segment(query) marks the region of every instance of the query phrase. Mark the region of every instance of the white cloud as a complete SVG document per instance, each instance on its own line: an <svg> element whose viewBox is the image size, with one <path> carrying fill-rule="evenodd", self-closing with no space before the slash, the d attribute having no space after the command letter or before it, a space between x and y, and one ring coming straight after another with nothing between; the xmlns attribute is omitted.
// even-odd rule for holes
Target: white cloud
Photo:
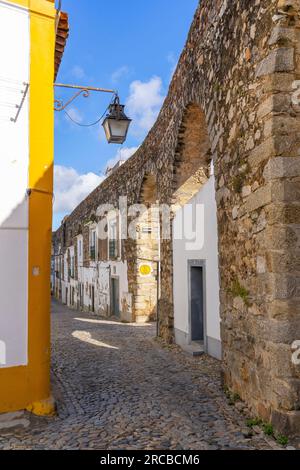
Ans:
<svg viewBox="0 0 300 470"><path fill-rule="evenodd" d="M131 83L130 88L130 94L127 100L127 107L126 111L129 117L133 119L132 127L133 133L139 135L150 130L154 123L157 117L164 100L164 97L162 93L162 80L160 77L154 76L147 82L143 82L138 80Z"/></svg>
<svg viewBox="0 0 300 470"><path fill-rule="evenodd" d="M115 166L118 161L122 160L125 161L133 155L138 149L138 147L125 147L119 149L114 157L107 162L106 168L111 168Z"/></svg>
<svg viewBox="0 0 300 470"><path fill-rule="evenodd" d="M55 196L54 209L54 213L69 213L99 185L104 178L92 172L80 175L74 168L59 165L55 165L54 170L54 192Z"/></svg>
<svg viewBox="0 0 300 470"><path fill-rule="evenodd" d="M81 66L77 65L76 65L72 68L71 73L71 74L74 78L78 79L82 79L86 77L85 71L84 70Z"/></svg>
<svg viewBox="0 0 300 470"><path fill-rule="evenodd" d="M130 71L128 65L127 67L126 65L119 68L115 71L112 74L111 79L113 83L118 83L121 78L126 77L128 76Z"/></svg>

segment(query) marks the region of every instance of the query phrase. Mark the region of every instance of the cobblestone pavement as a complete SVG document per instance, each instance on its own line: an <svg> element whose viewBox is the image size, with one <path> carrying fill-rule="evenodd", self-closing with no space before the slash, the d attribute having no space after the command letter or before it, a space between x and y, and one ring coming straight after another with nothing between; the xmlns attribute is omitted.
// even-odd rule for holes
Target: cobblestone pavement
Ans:
<svg viewBox="0 0 300 470"><path fill-rule="evenodd" d="M53 391L57 402L58 414L55 418L31 418L31 427L0 434L0 449L179 449L269 449L273 443L259 434L246 438L245 418L234 405L230 406L221 389L220 380L220 364L213 359L205 356L194 358L187 356L176 347L167 347L154 339L155 329L153 325L136 325L106 321L92 315L72 311L57 303L53 303L52 326L52 351Z"/></svg>

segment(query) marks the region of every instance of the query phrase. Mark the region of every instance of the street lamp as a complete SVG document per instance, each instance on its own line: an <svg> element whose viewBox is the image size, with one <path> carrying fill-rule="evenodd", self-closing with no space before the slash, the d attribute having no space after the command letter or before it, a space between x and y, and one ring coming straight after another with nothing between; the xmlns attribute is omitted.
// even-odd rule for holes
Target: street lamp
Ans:
<svg viewBox="0 0 300 470"><path fill-rule="evenodd" d="M66 108L76 99L81 95L86 98L88 98L91 91L96 92L113 93L114 97L112 102L107 109L108 109L108 113L104 119L102 125L104 129L108 143L122 144L125 142L131 121L126 115L124 111L125 106L120 104L119 96L115 90L100 88L61 84L55 83L54 87L67 88L78 90L76 92L66 103L62 100L56 99L54 107L55 111L64 111L71 120L76 124L80 126L87 127L93 126L97 124L102 120L103 116L93 123L89 124L84 124L77 122L67 113Z"/></svg>
<svg viewBox="0 0 300 470"><path fill-rule="evenodd" d="M118 95L116 95L113 102L109 107L109 112L106 116L102 124L108 143L122 144L125 142L131 121L126 115L124 111L125 106L120 104L120 101Z"/></svg>

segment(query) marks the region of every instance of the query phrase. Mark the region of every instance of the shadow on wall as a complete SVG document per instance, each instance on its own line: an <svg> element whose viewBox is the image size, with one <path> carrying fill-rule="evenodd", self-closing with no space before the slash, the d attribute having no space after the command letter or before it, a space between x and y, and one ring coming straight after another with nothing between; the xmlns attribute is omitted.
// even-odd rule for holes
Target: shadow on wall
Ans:
<svg viewBox="0 0 300 470"><path fill-rule="evenodd" d="M49 397L50 337L50 272L52 221L52 207L53 195L46 188L52 188L53 180L53 164L44 171L42 178L35 182L31 188L13 191L9 194L10 198L2 199L0 216L0 344L5 351L5 364L0 364L0 382L10 389L13 382L16 386L16 397L12 396L3 386L0 391L1 410L24 408L29 404Z"/></svg>

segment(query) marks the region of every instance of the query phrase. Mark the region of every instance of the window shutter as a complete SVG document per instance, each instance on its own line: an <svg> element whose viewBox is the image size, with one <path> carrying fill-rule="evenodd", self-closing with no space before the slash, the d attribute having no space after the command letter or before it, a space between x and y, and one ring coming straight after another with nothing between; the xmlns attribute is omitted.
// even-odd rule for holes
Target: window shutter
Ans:
<svg viewBox="0 0 300 470"><path fill-rule="evenodd" d="M76 242L74 246L74 276L77 281L78 279L78 242L76 238Z"/></svg>
<svg viewBox="0 0 300 470"><path fill-rule="evenodd" d="M98 257L100 261L107 261L108 259L108 241L107 237L104 239L98 239L98 246L99 250L98 253ZM103 218L101 222L103 223ZM106 219L105 222L107 223Z"/></svg>
<svg viewBox="0 0 300 470"><path fill-rule="evenodd" d="M88 267L89 265L89 229L86 225L83 230L83 244L82 248L83 254L83 263L84 267Z"/></svg>

